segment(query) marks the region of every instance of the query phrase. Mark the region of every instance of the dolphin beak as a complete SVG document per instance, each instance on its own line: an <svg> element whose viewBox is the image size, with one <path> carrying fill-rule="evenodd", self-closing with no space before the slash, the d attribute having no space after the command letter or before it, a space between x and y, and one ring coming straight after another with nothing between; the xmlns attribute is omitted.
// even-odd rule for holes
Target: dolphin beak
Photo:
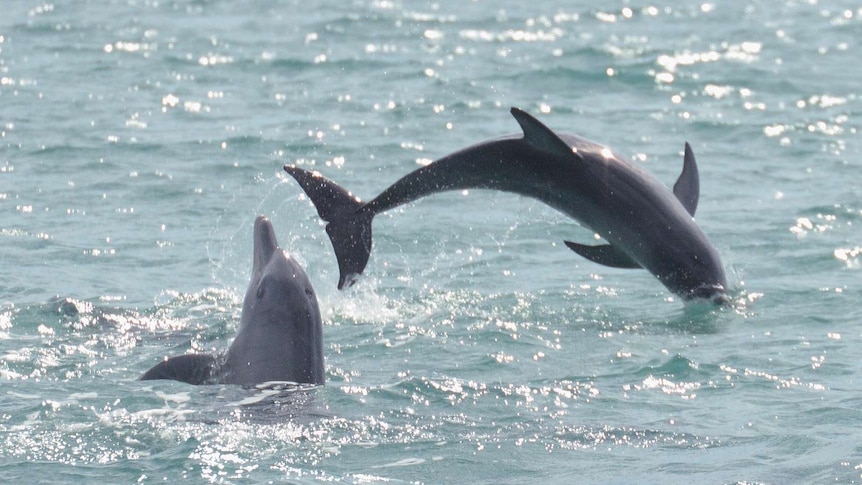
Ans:
<svg viewBox="0 0 862 485"><path fill-rule="evenodd" d="M278 243L276 239L273 226L265 216L260 215L256 218L254 228L253 273L262 269L269 261L274 252L278 250Z"/></svg>
<svg viewBox="0 0 862 485"><path fill-rule="evenodd" d="M727 293L726 289L721 285L702 285L689 293L686 299L689 300L699 300L709 302L718 305L724 305L729 304L731 300Z"/></svg>

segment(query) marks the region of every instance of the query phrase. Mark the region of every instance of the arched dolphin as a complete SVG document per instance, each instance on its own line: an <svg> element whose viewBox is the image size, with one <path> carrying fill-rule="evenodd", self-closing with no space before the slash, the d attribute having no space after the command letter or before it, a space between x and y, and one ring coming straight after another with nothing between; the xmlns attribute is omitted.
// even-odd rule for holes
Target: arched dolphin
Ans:
<svg viewBox="0 0 862 485"><path fill-rule="evenodd" d="M512 135L481 143L451 154L406 175L369 202L363 203L354 195L318 174L287 164L284 168L300 185L312 200L321 218L328 222L326 228L336 253L340 272L338 287L349 286L366 265L371 251L371 221L376 214L436 192L474 188L501 190L535 198L573 218L603 237L609 244L591 247L566 240L566 245L581 256L603 265L622 268L646 268L670 290L686 300L701 298L726 301L726 277L718 253L693 219L699 196L699 177L693 152L686 142L683 170L672 191L638 165L604 147L574 135L558 135L526 112L512 107L511 112L523 130L523 136Z"/></svg>
<svg viewBox="0 0 862 485"><path fill-rule="evenodd" d="M170 379L196 384L226 383L251 385L274 381L286 381L298 383L323 384L325 379L322 340L322 325L317 300L311 284L302 267L279 247L271 224L264 216L257 216L254 228L254 244L252 277L245 296L238 333L225 354L218 356L206 354L187 354L165 360L146 372L140 380Z"/></svg>

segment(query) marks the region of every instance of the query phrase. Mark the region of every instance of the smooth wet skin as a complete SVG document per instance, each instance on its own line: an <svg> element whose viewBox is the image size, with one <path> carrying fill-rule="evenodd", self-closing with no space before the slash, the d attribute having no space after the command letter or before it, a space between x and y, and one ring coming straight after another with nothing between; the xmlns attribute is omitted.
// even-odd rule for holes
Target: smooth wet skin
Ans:
<svg viewBox="0 0 862 485"><path fill-rule="evenodd" d="M206 354L190 354L174 357L157 364L142 376L140 380L171 379L194 384L210 384L217 383L250 385L276 381L298 383L323 384L325 380L322 339L322 324L316 297L310 282L302 267L279 247L271 223L262 215L255 220L253 265L252 276L244 299L240 325L236 336L225 354L217 356Z"/></svg>
<svg viewBox="0 0 862 485"><path fill-rule="evenodd" d="M602 146L573 135L558 135L530 115L513 107L511 111L523 130L523 136L513 135L477 144L444 157L401 178L371 201L363 203L352 194L318 174L287 165L283 168L296 179L311 199L322 218L329 223L326 228L336 253L340 271L339 288L349 285L364 269L370 255L372 237L371 223L375 215L425 196L445 191L479 188L511 192L537 199L571 217L603 237L610 244L591 246L565 241L568 247L585 258L611 267L647 269L671 291L686 300L705 299L721 302L726 301L726 278L719 254L693 219L699 196L699 177L694 155L689 145L685 146L684 169L672 191L640 166Z"/></svg>

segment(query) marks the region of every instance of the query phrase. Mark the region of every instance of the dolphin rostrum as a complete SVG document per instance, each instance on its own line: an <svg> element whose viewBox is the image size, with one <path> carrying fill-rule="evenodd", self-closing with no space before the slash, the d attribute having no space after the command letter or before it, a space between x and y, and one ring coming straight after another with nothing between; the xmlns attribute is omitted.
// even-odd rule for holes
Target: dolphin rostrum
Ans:
<svg viewBox="0 0 862 485"><path fill-rule="evenodd" d="M317 300L310 281L301 266L278 246L272 225L264 216L258 216L255 222L252 277L244 299L239 330L226 353L218 356L207 354L189 354L173 357L157 364L142 376L141 380L170 379L196 384L213 384L217 383L249 385L280 381L321 385L325 381L322 339L322 325Z"/></svg>
<svg viewBox="0 0 862 485"><path fill-rule="evenodd" d="M300 185L310 198L322 219L328 222L326 229L335 250L340 272L338 288L351 285L368 263L372 242L371 222L375 215L425 196L439 192L474 188L506 191L537 199L578 221L605 239L609 244L591 246L565 241L570 249L591 261L611 267L647 269L670 290L686 300L709 299L719 302L727 301L725 273L717 251L693 219L699 197L699 178L695 158L690 146L686 142L683 170L672 191L639 165L603 146L571 134L556 134L534 117L515 107L510 111L521 127L524 136L511 135L477 144L439 159L404 176L372 200L366 203L318 173L287 165L283 167Z"/></svg>

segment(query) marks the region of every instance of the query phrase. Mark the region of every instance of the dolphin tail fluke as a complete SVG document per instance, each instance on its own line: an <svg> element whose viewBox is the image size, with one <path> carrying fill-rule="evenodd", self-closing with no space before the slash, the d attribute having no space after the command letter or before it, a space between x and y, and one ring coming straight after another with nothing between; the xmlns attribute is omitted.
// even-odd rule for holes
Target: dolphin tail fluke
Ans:
<svg viewBox="0 0 862 485"><path fill-rule="evenodd" d="M626 254L609 244L603 245L592 246L575 243L570 241L564 241L565 245L573 251L587 259L596 263L611 267L631 269L641 268L643 267Z"/></svg>
<svg viewBox="0 0 862 485"><path fill-rule="evenodd" d="M340 274L338 284L338 290L352 286L363 271L369 259L372 245L372 238L371 225L373 214L359 212L353 217L332 221L327 225L326 230L336 254Z"/></svg>
<svg viewBox="0 0 862 485"><path fill-rule="evenodd" d="M372 245L372 236L371 225L374 213L362 210L363 205L360 199L334 182L325 178L319 174L286 164L283 169L297 181L312 201L321 219L327 222L326 230L336 255L340 274L338 284L338 289L351 286L363 271L369 259Z"/></svg>

